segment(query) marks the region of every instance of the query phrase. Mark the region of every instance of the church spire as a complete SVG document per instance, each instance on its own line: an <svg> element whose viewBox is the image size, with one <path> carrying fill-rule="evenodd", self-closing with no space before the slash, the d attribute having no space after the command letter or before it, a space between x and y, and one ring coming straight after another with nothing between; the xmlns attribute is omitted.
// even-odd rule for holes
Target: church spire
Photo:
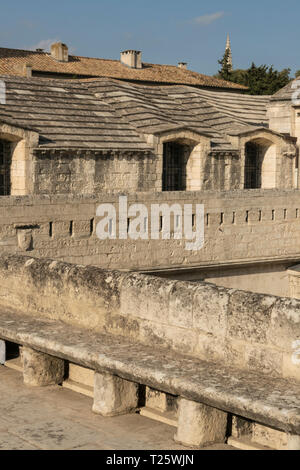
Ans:
<svg viewBox="0 0 300 470"><path fill-rule="evenodd" d="M225 54L228 50L228 54L227 63L231 70L232 70L233 67L232 56L231 46L229 34L227 34L227 38L226 45Z"/></svg>

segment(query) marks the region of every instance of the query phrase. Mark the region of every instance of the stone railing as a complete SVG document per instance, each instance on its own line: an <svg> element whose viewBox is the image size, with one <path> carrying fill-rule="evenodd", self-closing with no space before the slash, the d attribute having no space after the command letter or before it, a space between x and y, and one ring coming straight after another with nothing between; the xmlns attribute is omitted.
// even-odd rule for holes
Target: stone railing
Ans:
<svg viewBox="0 0 300 470"><path fill-rule="evenodd" d="M300 300L283 298L218 287L212 284L174 281L138 274L103 270L97 267L72 265L64 262L13 255L0 257L0 303L2 309L13 309L21 314L42 318L49 318L96 331L120 335L148 345L164 347L191 356L248 370L256 371L276 377L288 377L300 381Z"/></svg>

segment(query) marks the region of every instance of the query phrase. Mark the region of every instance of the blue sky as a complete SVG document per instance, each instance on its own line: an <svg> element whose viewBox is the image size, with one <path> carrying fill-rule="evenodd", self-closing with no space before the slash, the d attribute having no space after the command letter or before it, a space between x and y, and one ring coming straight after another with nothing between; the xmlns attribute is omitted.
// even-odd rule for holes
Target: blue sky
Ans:
<svg viewBox="0 0 300 470"><path fill-rule="evenodd" d="M299 32L300 4L299 0L264 0L248 2L233 0L222 1L176 0L64 0L38 1L2 0L0 18L0 47L26 49L38 47L47 47L49 43L59 40L66 42L74 55L118 59L121 50L131 48L143 50L143 62L177 64L178 61L187 61L190 69L207 74L215 74L218 68L217 62L224 52L227 31L230 33L235 68L247 68L253 60L257 65L264 64L273 65L279 69L289 67L294 71L300 69L300 36Z"/></svg>

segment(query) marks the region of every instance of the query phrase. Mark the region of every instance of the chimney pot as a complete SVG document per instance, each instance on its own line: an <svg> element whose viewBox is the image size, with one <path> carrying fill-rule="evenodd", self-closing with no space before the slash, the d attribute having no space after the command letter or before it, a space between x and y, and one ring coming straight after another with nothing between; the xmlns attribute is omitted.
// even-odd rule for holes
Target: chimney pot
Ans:
<svg viewBox="0 0 300 470"><path fill-rule="evenodd" d="M186 70L187 68L187 63L185 62L179 62L178 65L179 68L184 69Z"/></svg>
<svg viewBox="0 0 300 470"><path fill-rule="evenodd" d="M141 51L131 50L127 50L122 52L121 53L121 63L131 68L140 69L142 68L142 55Z"/></svg>
<svg viewBox="0 0 300 470"><path fill-rule="evenodd" d="M51 45L51 56L56 60L62 62L68 62L68 49L67 45L60 42L58 42Z"/></svg>

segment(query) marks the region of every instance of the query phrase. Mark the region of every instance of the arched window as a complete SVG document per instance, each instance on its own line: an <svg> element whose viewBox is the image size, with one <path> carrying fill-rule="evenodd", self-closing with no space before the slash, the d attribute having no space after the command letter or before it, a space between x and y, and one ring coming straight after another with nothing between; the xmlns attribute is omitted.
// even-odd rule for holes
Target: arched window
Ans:
<svg viewBox="0 0 300 470"><path fill-rule="evenodd" d="M0 140L0 196L10 195L11 187L11 180L10 176L11 166L11 142L9 142L4 140Z"/></svg>
<svg viewBox="0 0 300 470"><path fill-rule="evenodd" d="M256 189L261 187L261 169L260 154L260 150L259 145L253 142L249 142L246 144L245 159L245 189Z"/></svg>
<svg viewBox="0 0 300 470"><path fill-rule="evenodd" d="M168 142L163 144L163 176L162 187L163 191L186 191L186 167L188 156L186 150L187 146L181 144L177 142Z"/></svg>
<svg viewBox="0 0 300 470"><path fill-rule="evenodd" d="M244 185L245 189L272 188L276 188L276 145L269 141L264 139L257 140L246 143L245 150L245 180Z"/></svg>

